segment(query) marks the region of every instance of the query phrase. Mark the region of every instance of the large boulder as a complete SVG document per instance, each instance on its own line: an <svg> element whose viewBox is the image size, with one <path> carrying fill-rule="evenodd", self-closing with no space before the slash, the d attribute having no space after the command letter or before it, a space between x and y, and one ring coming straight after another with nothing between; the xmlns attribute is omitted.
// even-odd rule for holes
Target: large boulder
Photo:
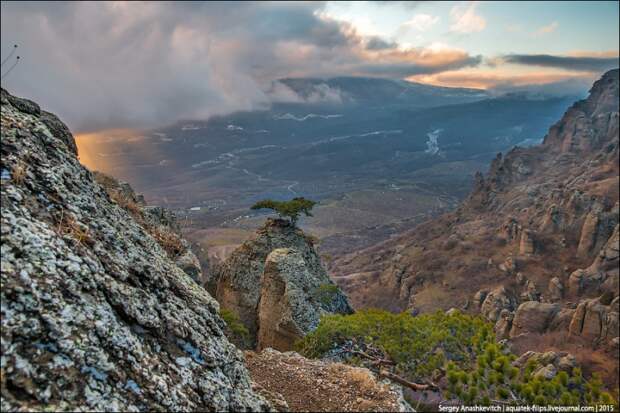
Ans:
<svg viewBox="0 0 620 413"><path fill-rule="evenodd" d="M315 329L318 325L321 315L329 313L350 311L346 298L340 291L338 287L329 280L323 272L315 270L308 265L302 254L292 249L283 248L272 251L266 259L265 267L261 282L261 294L258 312L259 326L257 344L258 350L270 347L282 351L287 351L293 349L293 343Z"/></svg>
<svg viewBox="0 0 620 413"><path fill-rule="evenodd" d="M284 279L288 284L291 278L298 275L280 273L276 276L279 270L273 259L277 259L284 266L291 264L289 270L294 267L291 263L296 261L299 265L296 270L302 269L315 283L333 287L335 293L322 308L327 311L343 313L353 312L346 298L330 280L314 248L312 239L287 221L276 219L269 219L264 226L258 230L256 236L242 244L218 269L217 280L217 298L223 308L237 314L250 333L250 340L255 346L260 324L259 307L262 293L274 294L270 286L263 285L263 280ZM303 299L313 303L314 290L303 290ZM282 248L290 249L291 255L276 253L271 261L267 259L271 253ZM266 262L270 263L269 272L265 278ZM266 337L268 327L264 327L262 334ZM264 303L263 308L267 312L268 305Z"/></svg>
<svg viewBox="0 0 620 413"><path fill-rule="evenodd" d="M1 117L2 153L1 236L1 354L0 378L2 411L256 411L271 409L264 399L253 392L242 354L224 337L225 324L219 316L219 304L177 266L158 242L134 216L111 199L107 191L93 179L93 174L80 164L67 134L49 125L30 102L22 104L3 90Z"/></svg>
<svg viewBox="0 0 620 413"><path fill-rule="evenodd" d="M601 298L595 299L582 300L577 307L574 313L569 326L569 332L574 335L577 335L596 342L612 339L619 336L619 317L618 298L616 297L612 302L607 305L601 302Z"/></svg>
<svg viewBox="0 0 620 413"><path fill-rule="evenodd" d="M533 333L541 333L545 332L553 318L560 311L560 306L557 304L542 303L537 301L529 301L521 304L516 311L510 334L511 337L515 337L521 334L530 332Z"/></svg>

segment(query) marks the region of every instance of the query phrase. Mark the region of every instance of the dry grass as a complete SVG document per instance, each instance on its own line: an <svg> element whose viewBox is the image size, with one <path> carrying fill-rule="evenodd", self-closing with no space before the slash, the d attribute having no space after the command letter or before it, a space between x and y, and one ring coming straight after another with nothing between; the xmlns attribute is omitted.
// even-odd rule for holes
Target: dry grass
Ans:
<svg viewBox="0 0 620 413"><path fill-rule="evenodd" d="M329 367L333 370L342 370L344 367L346 370L345 374L352 384L356 386L362 393L367 393L371 392L377 388L377 383L374 377L370 373L369 371L363 369L351 367L345 367L342 365L335 364Z"/></svg>
<svg viewBox="0 0 620 413"><path fill-rule="evenodd" d="M20 185L23 183L26 176L27 168L27 166L23 160L19 160L15 165L13 168L12 173L12 180L14 184Z"/></svg>
<svg viewBox="0 0 620 413"><path fill-rule="evenodd" d="M180 236L173 232L168 228L163 228L159 226L147 226L144 227L148 233L152 236L168 255L169 257L174 258L182 254L186 249Z"/></svg>
<svg viewBox="0 0 620 413"><path fill-rule="evenodd" d="M80 245L87 246L91 246L95 243L91 236L89 227L79 222L71 214L65 214L64 210L61 210L60 217L55 231L61 236L68 235L75 239Z"/></svg>

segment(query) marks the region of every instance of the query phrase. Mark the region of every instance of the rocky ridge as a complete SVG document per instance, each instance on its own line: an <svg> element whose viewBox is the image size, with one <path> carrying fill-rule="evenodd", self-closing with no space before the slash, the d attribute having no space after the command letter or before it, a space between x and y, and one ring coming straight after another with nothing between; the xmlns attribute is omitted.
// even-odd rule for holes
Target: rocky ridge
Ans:
<svg viewBox="0 0 620 413"><path fill-rule="evenodd" d="M356 306L377 306L411 310L415 313L458 306L472 313L480 312L496 325L497 337L514 338L530 334L544 334L557 331L584 338L594 348L618 340L619 288L618 260L619 186L619 112L619 72L617 68L606 73L593 86L587 99L575 103L549 131L542 144L531 148L516 147L504 155L498 154L486 175L477 174L471 194L456 211L443 215L389 241L340 259L333 264L335 279ZM376 297L357 297L356 292L360 286L378 292Z"/></svg>
<svg viewBox="0 0 620 413"><path fill-rule="evenodd" d="M122 205L79 163L74 140L68 129L57 117L42 110L33 102L15 97L2 89L1 103L2 163L1 326L1 405L3 411L48 409L55 410L136 411L169 410L175 411L204 410L258 411L271 409L268 402L253 391L242 355L224 336L218 303L185 272L192 272L191 265L181 258L188 251L162 220L164 214L141 206L139 201Z"/></svg>

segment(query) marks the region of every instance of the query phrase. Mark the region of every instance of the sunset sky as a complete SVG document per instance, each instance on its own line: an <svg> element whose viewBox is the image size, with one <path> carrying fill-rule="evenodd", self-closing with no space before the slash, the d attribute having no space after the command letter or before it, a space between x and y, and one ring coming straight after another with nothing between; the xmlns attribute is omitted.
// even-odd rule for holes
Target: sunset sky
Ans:
<svg viewBox="0 0 620 413"><path fill-rule="evenodd" d="M68 2L2 2L2 60L17 42L21 63L1 82L12 93L34 99L67 120L75 131L92 131L109 128L142 128L162 125L179 119L200 118L236 110L260 108L283 96L273 96L271 82L284 77L376 76L449 86L474 87L502 91L543 85L543 90L556 93L585 90L605 70L618 66L618 2L320 2L208 3ZM10 61L1 68L4 75Z"/></svg>

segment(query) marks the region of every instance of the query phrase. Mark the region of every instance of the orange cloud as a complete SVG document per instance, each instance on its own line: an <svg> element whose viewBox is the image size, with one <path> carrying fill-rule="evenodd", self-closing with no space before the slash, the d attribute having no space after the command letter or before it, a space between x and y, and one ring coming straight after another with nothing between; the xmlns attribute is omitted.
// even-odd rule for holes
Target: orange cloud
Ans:
<svg viewBox="0 0 620 413"><path fill-rule="evenodd" d="M408 80L439 86L456 87L467 87L483 89L491 89L496 87L509 85L511 86L542 85L569 80L582 80L595 78L597 74L592 72L563 72L559 71L553 72L532 72L521 74L502 73L497 71L492 72L488 72L472 70L461 70L457 71L450 71L434 74L422 74L409 77Z"/></svg>

